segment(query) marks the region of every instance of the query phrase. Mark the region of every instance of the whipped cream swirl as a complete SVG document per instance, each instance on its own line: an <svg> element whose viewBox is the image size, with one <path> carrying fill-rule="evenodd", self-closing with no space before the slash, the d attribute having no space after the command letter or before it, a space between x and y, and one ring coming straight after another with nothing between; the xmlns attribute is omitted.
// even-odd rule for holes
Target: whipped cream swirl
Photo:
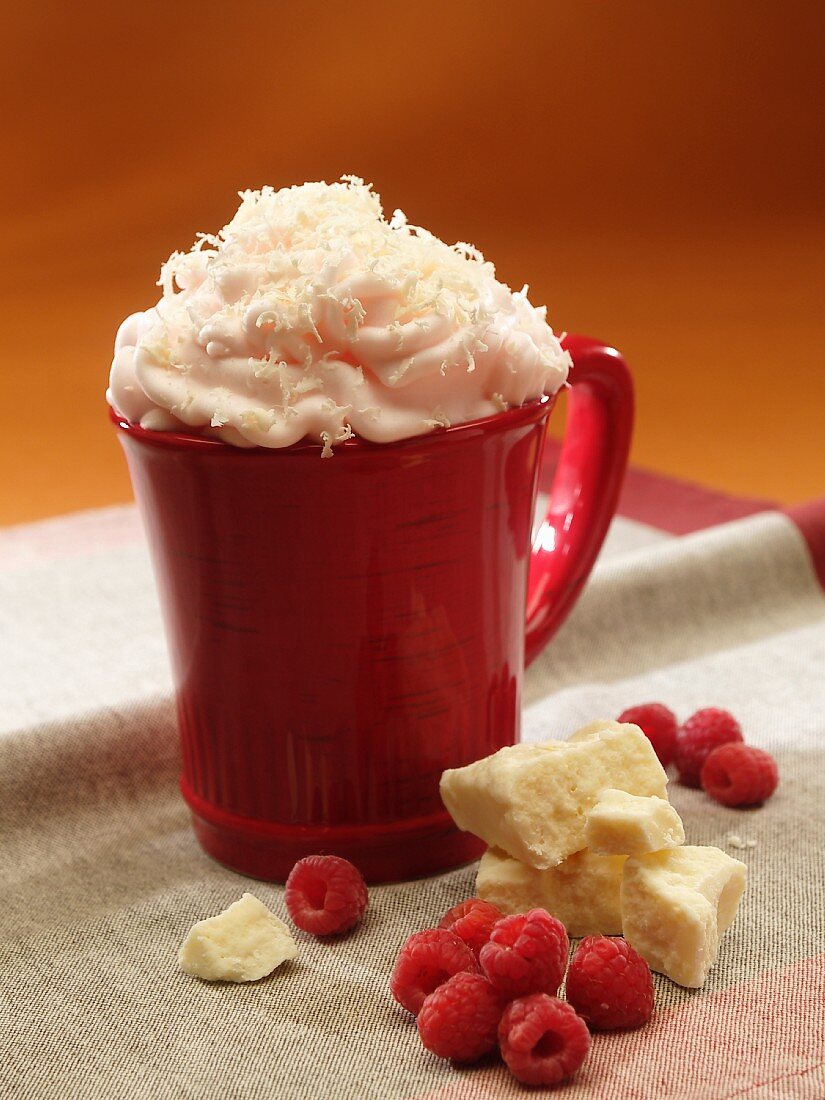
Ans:
<svg viewBox="0 0 825 1100"><path fill-rule="evenodd" d="M154 307L126 318L117 334L107 400L125 418L147 429L196 432L239 446L285 447L305 438L317 440L328 457L334 445L355 435L376 442L391 442L483 417L558 390L566 380L570 359L547 323L545 309L531 306L525 290L515 293L495 278L495 270L470 244L447 245L428 232L408 224L400 210L386 221L377 195L357 177L344 177L341 182L243 192L235 217L216 235L202 234L189 253L174 253L161 269L162 296Z"/></svg>

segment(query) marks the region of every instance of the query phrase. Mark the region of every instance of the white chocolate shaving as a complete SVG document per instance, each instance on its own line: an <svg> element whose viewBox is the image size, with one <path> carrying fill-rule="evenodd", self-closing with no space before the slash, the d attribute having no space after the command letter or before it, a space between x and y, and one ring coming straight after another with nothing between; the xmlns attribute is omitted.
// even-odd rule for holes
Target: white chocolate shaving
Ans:
<svg viewBox="0 0 825 1100"><path fill-rule="evenodd" d="M163 293L155 307L127 318L118 332L107 400L131 422L166 425L160 430L194 430L239 446L284 447L304 438L317 439L328 457L334 444L354 434L376 442L388 442L485 416L556 391L565 383L571 360L546 322L546 310L530 305L527 286L515 294L495 278L494 268L475 247L462 241L450 247L424 229L409 224L401 210L385 220L378 195L358 177L346 176L336 184L311 183L296 187L243 192L237 214L217 235L200 233L190 252L174 252L162 267L158 283Z"/></svg>

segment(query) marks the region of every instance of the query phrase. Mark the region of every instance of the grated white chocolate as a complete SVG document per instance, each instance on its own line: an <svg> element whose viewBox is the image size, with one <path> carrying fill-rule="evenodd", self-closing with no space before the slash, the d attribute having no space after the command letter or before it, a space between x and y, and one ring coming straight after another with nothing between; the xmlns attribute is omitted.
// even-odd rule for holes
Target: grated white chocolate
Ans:
<svg viewBox="0 0 825 1100"><path fill-rule="evenodd" d="M729 833L726 839L726 846L739 850L745 850L757 847L757 841L752 838L745 838L733 833Z"/></svg>
<svg viewBox="0 0 825 1100"><path fill-rule="evenodd" d="M127 420L155 430L193 430L238 446L284 447L307 437L320 442L327 457L337 443L354 435L377 442L390 442L489 415L559 389L565 382L571 361L546 321L546 310L529 304L526 287L516 294L496 279L494 267L473 247L462 242L449 246L425 230L408 224L400 210L385 220L378 195L357 177L345 177L338 184L308 183L297 187L243 192L235 217L216 235L202 234L189 253L175 252L160 270L161 298L153 308L126 318L118 331L107 399Z"/></svg>

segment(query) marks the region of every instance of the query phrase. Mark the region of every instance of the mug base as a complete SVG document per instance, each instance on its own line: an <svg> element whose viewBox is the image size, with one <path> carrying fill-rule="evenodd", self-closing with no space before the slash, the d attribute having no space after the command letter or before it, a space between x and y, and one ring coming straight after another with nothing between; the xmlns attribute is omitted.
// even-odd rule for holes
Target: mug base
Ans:
<svg viewBox="0 0 825 1100"><path fill-rule="evenodd" d="M460 832L446 812L408 821L362 826L291 826L240 817L206 802L192 791L182 778L181 790L190 808L194 831L201 846L208 855L231 870L264 881L284 883L297 860L309 855L328 854L345 857L359 869L369 884L405 881L451 870L480 858L487 845L472 834Z"/></svg>

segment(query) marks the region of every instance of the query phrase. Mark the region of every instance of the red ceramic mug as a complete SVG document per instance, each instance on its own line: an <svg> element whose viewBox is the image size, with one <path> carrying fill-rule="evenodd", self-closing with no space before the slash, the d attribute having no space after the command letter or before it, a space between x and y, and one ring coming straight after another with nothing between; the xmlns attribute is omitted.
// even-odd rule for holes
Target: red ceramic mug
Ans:
<svg viewBox="0 0 825 1100"><path fill-rule="evenodd" d="M457 830L439 800L441 771L476 760L518 739L522 672L566 616L592 565L615 509L632 433L633 397L629 372L617 352L592 340L572 336L565 343L573 357L568 427L545 520L530 551L530 534L539 466L552 399L538 400L494 416L390 445L349 440L321 461L317 446L304 443L284 449L242 449L196 436L146 431L115 415L152 552L174 675L183 761L181 785L201 846L217 860L245 874L283 882L297 858L323 850L350 858L371 882L405 879L449 868L477 857L483 845Z"/></svg>

